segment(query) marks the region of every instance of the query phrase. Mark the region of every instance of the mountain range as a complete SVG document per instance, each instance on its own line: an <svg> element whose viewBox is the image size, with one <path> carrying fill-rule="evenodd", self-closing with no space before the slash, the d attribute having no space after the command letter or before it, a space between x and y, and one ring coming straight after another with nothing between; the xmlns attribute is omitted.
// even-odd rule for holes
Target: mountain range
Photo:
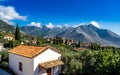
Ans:
<svg viewBox="0 0 120 75"><path fill-rule="evenodd" d="M87 24L89 25L81 25L77 27L58 27L48 28L45 26L44 26L40 28L41 27L29 26L24 26L20 27L21 31L22 31L27 34L29 34L35 36L41 36L48 37L52 37L56 36L68 39L71 39L76 41L87 42L91 42L98 43L102 45L109 46L115 46L120 47L120 36L115 33L111 31L106 29L102 29L98 28L91 24Z"/></svg>
<svg viewBox="0 0 120 75"><path fill-rule="evenodd" d="M120 47L120 36L109 30L105 29L101 29L96 27L91 24L87 25L82 25L77 27L72 30L65 31L57 35L60 37L69 38L67 39L72 39L83 42L90 42L101 43L99 44L108 46L110 45Z"/></svg>
<svg viewBox="0 0 120 75"><path fill-rule="evenodd" d="M21 30L22 31L27 34L33 35L34 36L38 36L49 37L53 37L58 35L58 34L63 32L67 30L74 29L71 27L64 27L60 28L62 27L57 27L49 28L45 26L40 27L32 26L24 26L20 27Z"/></svg>
<svg viewBox="0 0 120 75"><path fill-rule="evenodd" d="M111 45L112 46L120 47L120 36L113 32L109 30L105 29L98 28L91 24L87 24L89 25L81 25L77 27L64 27L66 26L61 27L57 27L49 28L45 26L40 27L32 26L24 26L20 27L21 31L25 33L26 34L28 34L34 36L50 37L54 37L56 36L68 39L71 39L76 41L87 42L91 42L98 43L102 45L109 46ZM14 30L14 26L10 25L5 22L1 20L0 21L0 30L8 31L12 31Z"/></svg>

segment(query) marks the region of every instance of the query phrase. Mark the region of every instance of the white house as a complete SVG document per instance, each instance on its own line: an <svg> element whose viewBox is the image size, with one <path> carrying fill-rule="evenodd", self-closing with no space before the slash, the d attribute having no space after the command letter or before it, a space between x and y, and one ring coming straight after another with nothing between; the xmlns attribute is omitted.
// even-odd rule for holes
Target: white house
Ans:
<svg viewBox="0 0 120 75"><path fill-rule="evenodd" d="M27 46L21 45L19 46L18 46L8 51L9 53L9 67L18 75L59 75L59 74L61 71L61 65L65 64L60 60L61 58L61 54L58 49L57 51L56 49L49 46L44 47L34 46Z"/></svg>
<svg viewBox="0 0 120 75"><path fill-rule="evenodd" d="M4 38L5 39L10 40L8 41L13 40L13 37L14 35L9 33L10 34L5 35Z"/></svg>

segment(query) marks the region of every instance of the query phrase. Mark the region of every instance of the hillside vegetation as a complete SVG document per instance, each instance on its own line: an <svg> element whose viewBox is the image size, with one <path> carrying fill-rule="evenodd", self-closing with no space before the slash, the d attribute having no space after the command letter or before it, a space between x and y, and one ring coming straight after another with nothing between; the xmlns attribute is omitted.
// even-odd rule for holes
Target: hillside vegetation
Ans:
<svg viewBox="0 0 120 75"><path fill-rule="evenodd" d="M92 50L88 49L81 51L73 51L71 48L71 50L67 48L59 46L54 46L57 48L62 51L63 54L62 59L64 61L65 65L63 67L63 75L120 75L120 50L117 49L113 47L110 48L112 49L100 49L94 50L94 49Z"/></svg>
<svg viewBox="0 0 120 75"><path fill-rule="evenodd" d="M0 21L0 31L12 31L13 32L15 30L13 26L9 24L8 24L5 22L1 20Z"/></svg>

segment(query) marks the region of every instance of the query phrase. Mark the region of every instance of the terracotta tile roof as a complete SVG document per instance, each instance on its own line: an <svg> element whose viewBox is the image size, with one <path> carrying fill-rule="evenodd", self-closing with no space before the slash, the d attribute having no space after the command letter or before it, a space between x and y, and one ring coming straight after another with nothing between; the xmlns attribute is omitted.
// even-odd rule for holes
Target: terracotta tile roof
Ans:
<svg viewBox="0 0 120 75"><path fill-rule="evenodd" d="M63 65L64 65L64 62L60 60L54 60L46 62L40 64L40 67L42 67L46 69L48 69L56 66Z"/></svg>
<svg viewBox="0 0 120 75"><path fill-rule="evenodd" d="M4 36L6 37L14 37L14 35L9 33Z"/></svg>
<svg viewBox="0 0 120 75"><path fill-rule="evenodd" d="M60 51L55 49L56 48L54 48L50 46L41 46L43 47L39 46L29 46L21 45L19 46L18 46L8 51L10 53L11 53L22 56L30 58L32 58L43 52L49 48L59 53L60 53Z"/></svg>

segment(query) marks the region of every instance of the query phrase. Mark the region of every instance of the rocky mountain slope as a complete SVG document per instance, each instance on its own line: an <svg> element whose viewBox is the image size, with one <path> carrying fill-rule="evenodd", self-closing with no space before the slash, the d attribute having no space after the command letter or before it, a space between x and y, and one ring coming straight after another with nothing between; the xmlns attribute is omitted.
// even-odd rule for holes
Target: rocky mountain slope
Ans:
<svg viewBox="0 0 120 75"><path fill-rule="evenodd" d="M13 32L14 31L14 27L11 25L1 20L0 21L0 31L12 31Z"/></svg>
<svg viewBox="0 0 120 75"><path fill-rule="evenodd" d="M71 27L61 27L63 28L59 27L47 28L48 27L44 26L40 28L41 27L29 26L24 26L20 27L21 31L22 31L27 34L29 34L35 36L51 37L57 36L62 37L69 39L72 39L77 41L86 42L94 42L99 43L103 45L113 45L119 47L120 47L120 36L113 32L109 30L105 29L101 29L96 27L91 24L87 25L81 25L75 28ZM14 27L1 20L0 21L0 30L5 30L9 31L14 30Z"/></svg>
<svg viewBox="0 0 120 75"><path fill-rule="evenodd" d="M66 27L62 28L58 27L48 28L45 26L44 26L40 28L41 27L29 26L24 26L20 27L21 30L22 31L27 34L29 34L35 36L40 36L49 37L53 37L60 33L61 33L67 30L71 29L73 29L69 27L69 28Z"/></svg>

